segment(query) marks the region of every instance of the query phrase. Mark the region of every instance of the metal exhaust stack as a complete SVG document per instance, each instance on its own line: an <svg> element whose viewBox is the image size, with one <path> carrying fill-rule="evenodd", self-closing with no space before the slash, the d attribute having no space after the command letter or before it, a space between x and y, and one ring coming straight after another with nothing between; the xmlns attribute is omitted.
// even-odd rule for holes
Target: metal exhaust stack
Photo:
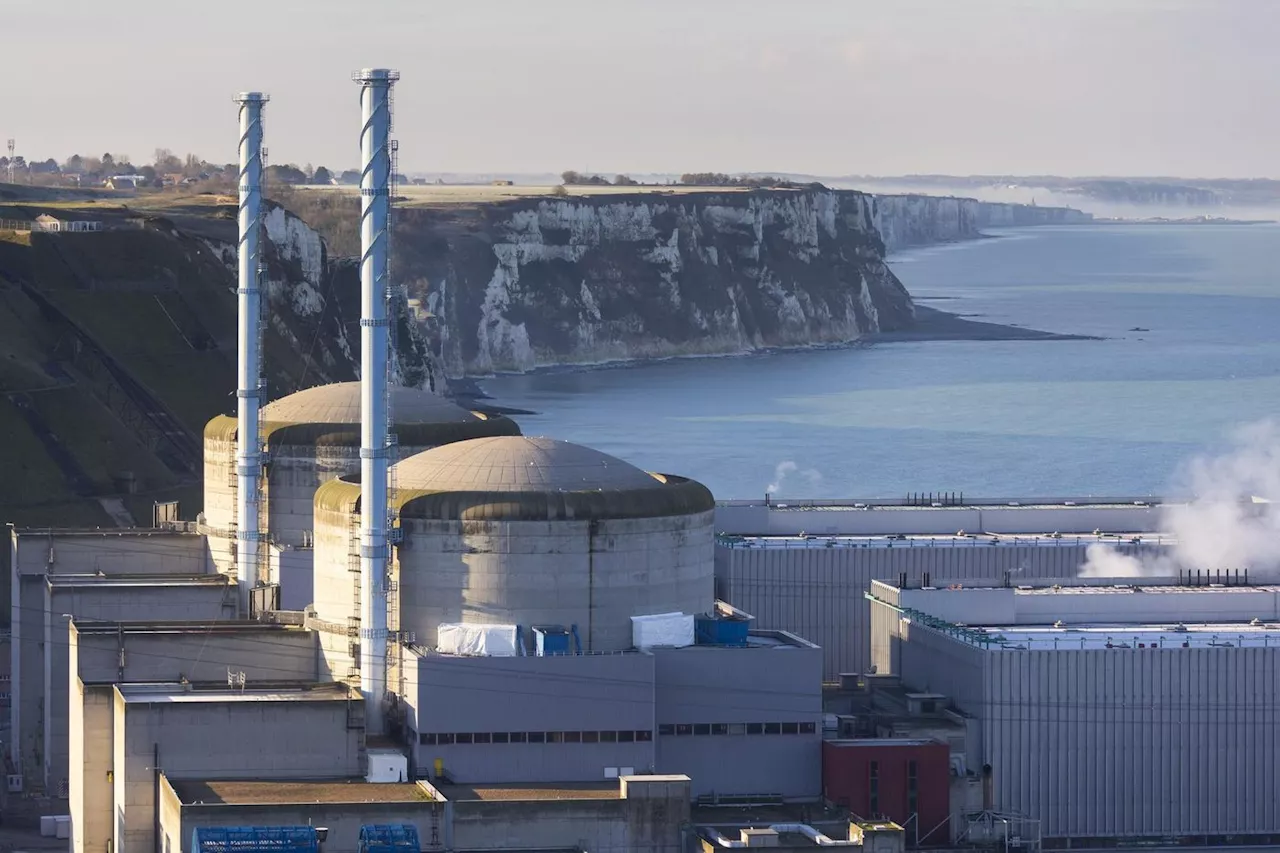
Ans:
<svg viewBox="0 0 1280 853"><path fill-rule="evenodd" d="M382 707L387 681L387 663L388 477L388 426L387 393L389 354L387 306L390 283L388 241L391 170L391 89L400 73L386 69L364 69L352 75L361 88L362 125L361 138L361 410L361 533L360 674L366 733L381 734L384 728Z"/></svg>
<svg viewBox="0 0 1280 853"><path fill-rule="evenodd" d="M236 567L242 615L249 614L250 591L257 582L262 538L260 528L260 477L262 468L259 420L261 402L261 292L260 288L261 234L261 188L263 169L263 136L262 113L268 98L260 92L245 92L234 98L240 107L239 171L238 319L238 406Z"/></svg>

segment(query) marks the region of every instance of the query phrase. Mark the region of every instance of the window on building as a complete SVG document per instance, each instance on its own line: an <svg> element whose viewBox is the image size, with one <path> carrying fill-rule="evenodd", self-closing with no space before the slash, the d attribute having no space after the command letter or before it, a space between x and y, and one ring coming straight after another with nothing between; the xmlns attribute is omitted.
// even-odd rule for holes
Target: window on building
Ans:
<svg viewBox="0 0 1280 853"><path fill-rule="evenodd" d="M616 732L618 742L623 742L625 743L634 742L634 738L635 732L632 730L625 730Z"/></svg>
<svg viewBox="0 0 1280 853"><path fill-rule="evenodd" d="M694 735L710 735L710 724L694 724L693 729Z"/></svg>
<svg viewBox="0 0 1280 853"><path fill-rule="evenodd" d="M907 785L907 807L909 816L916 816L918 812L918 769L917 762L913 760L908 762ZM911 820L913 837L918 845L918 837L919 831L918 820Z"/></svg>
<svg viewBox="0 0 1280 853"><path fill-rule="evenodd" d="M797 734L799 730L799 724L792 722L790 723L781 723L781 734Z"/></svg>
<svg viewBox="0 0 1280 853"><path fill-rule="evenodd" d="M710 733L713 735L728 735L728 724L719 723L721 724L711 724L710 729Z"/></svg>
<svg viewBox="0 0 1280 853"><path fill-rule="evenodd" d="M670 736L675 734L676 728L675 724L658 724L658 736Z"/></svg>
<svg viewBox="0 0 1280 853"><path fill-rule="evenodd" d="M510 735L506 732L496 732L492 734L492 743L497 744L504 744L509 743Z"/></svg>
<svg viewBox="0 0 1280 853"><path fill-rule="evenodd" d="M482 733L473 733L473 742L476 744L487 744L491 743L491 734L486 732Z"/></svg>
<svg viewBox="0 0 1280 853"><path fill-rule="evenodd" d="M510 732L510 743L523 743L527 742L527 734L524 732Z"/></svg>
<svg viewBox="0 0 1280 853"><path fill-rule="evenodd" d="M740 723L728 724L728 735L741 735L746 733L746 724Z"/></svg>
<svg viewBox="0 0 1280 853"><path fill-rule="evenodd" d="M812 722L799 723L799 734L812 734L816 733L816 724Z"/></svg>
<svg viewBox="0 0 1280 853"><path fill-rule="evenodd" d="M564 735L563 732L546 732L546 743L563 743L564 739Z"/></svg>
<svg viewBox="0 0 1280 853"><path fill-rule="evenodd" d="M634 733L636 742L652 742L653 734L651 730L638 730Z"/></svg>
<svg viewBox="0 0 1280 853"><path fill-rule="evenodd" d="M599 742L599 733L595 731L583 731L581 734L583 743L595 743Z"/></svg>
<svg viewBox="0 0 1280 853"><path fill-rule="evenodd" d="M582 743L582 732L578 731L564 731L564 743Z"/></svg>
<svg viewBox="0 0 1280 853"><path fill-rule="evenodd" d="M677 724L675 728L675 734L679 736L691 735L693 732L693 728L691 724Z"/></svg>
<svg viewBox="0 0 1280 853"><path fill-rule="evenodd" d="M605 743L613 743L617 741L617 732L613 731L599 731L600 742Z"/></svg>
<svg viewBox="0 0 1280 853"><path fill-rule="evenodd" d="M455 736L455 742L460 745L473 744L473 733L457 733Z"/></svg>
<svg viewBox="0 0 1280 853"><path fill-rule="evenodd" d="M764 734L781 734L781 723L764 723Z"/></svg>
<svg viewBox="0 0 1280 853"><path fill-rule="evenodd" d="M537 732L527 732L527 743L544 743L546 738L546 733L541 731Z"/></svg>
<svg viewBox="0 0 1280 853"><path fill-rule="evenodd" d="M436 736L438 746L439 745L452 745L455 741L454 735L450 733L441 733Z"/></svg>
<svg viewBox="0 0 1280 853"><path fill-rule="evenodd" d="M868 805L871 818L875 818L880 816L879 786L879 766L877 761L871 761L869 764L869 800Z"/></svg>
<svg viewBox="0 0 1280 853"><path fill-rule="evenodd" d="M437 741L435 733L421 733L419 736L419 741L421 745L435 745Z"/></svg>
<svg viewBox="0 0 1280 853"><path fill-rule="evenodd" d="M746 723L746 733L749 735L758 735L764 733L764 725L761 723Z"/></svg>

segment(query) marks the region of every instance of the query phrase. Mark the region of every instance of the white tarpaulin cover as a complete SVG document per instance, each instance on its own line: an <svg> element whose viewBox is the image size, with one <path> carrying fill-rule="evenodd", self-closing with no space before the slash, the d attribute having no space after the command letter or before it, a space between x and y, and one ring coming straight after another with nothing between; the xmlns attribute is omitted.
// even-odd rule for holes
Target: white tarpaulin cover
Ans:
<svg viewBox="0 0 1280 853"><path fill-rule="evenodd" d="M633 645L640 650L660 646L673 647L682 647L694 645L695 639L695 616L677 613L672 613L631 617L633 625Z"/></svg>
<svg viewBox="0 0 1280 853"><path fill-rule="evenodd" d="M501 657L517 655L517 625L491 625L443 623L438 626L438 650L442 653L460 655L497 656Z"/></svg>

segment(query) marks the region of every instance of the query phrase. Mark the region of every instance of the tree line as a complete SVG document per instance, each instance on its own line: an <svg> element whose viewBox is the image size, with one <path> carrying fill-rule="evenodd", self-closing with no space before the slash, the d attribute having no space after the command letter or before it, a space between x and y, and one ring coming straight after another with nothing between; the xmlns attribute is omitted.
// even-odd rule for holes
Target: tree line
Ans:
<svg viewBox="0 0 1280 853"><path fill-rule="evenodd" d="M102 184L109 179L122 176L138 177L143 186L203 185L208 189L233 189L238 181L239 168L237 163L213 163L191 152L180 158L169 149L157 148L149 163L135 164L128 154L106 152L100 156L73 155L60 162L54 158L29 160L20 154L12 158L15 182L35 184L90 186ZM337 174L324 166L283 164L266 166L265 177L269 184L282 185L359 183L359 170L348 170ZM8 156L0 156L0 181L7 178L10 162Z"/></svg>
<svg viewBox="0 0 1280 853"><path fill-rule="evenodd" d="M812 184L804 184L775 176L733 175L723 173L703 172L701 173L683 173L675 183L688 186L741 187L758 188L794 188L816 186ZM595 186L641 186L640 182L625 174L617 174L612 181L602 175L580 173L569 169L561 174L562 185Z"/></svg>

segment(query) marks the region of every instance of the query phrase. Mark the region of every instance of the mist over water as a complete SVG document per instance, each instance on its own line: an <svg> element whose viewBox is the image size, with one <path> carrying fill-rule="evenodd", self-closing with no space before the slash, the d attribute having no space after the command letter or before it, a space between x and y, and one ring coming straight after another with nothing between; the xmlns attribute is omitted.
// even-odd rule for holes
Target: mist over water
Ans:
<svg viewBox="0 0 1280 853"><path fill-rule="evenodd" d="M1138 497L1165 493L1188 459L1204 457L1234 429L1274 417L1280 394L1280 290L1280 226L1103 225L1002 231L1002 237L911 251L890 261L918 303L987 321L1104 337L1099 341L1001 342L910 342L743 357L676 360L634 367L497 377L483 384L497 402L540 412L518 418L525 431L585 443L651 470L691 476L707 484L719 498L797 498L902 497L909 492L954 491L977 497Z"/></svg>

